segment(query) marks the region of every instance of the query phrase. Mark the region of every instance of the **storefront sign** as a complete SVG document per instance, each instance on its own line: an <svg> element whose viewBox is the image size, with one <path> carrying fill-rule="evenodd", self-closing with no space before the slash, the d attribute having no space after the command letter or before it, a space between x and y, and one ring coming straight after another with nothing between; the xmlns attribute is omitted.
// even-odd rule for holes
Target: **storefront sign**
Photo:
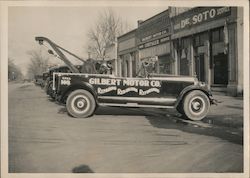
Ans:
<svg viewBox="0 0 250 178"><path fill-rule="evenodd" d="M119 52L125 50L133 48L136 46L136 41L134 37L129 39L128 39L124 41L119 42L118 45L118 50Z"/></svg>
<svg viewBox="0 0 250 178"><path fill-rule="evenodd" d="M230 14L230 7L216 7L212 8L203 8L197 9L200 11L198 12L190 13L190 15L186 14L183 18L176 20L176 22L174 22L174 31L178 31L184 29L189 28L196 25L209 21L222 17L226 16Z"/></svg>
<svg viewBox="0 0 250 178"><path fill-rule="evenodd" d="M146 41L159 36L169 33L169 29L168 29L161 31L148 36L142 38L141 41L142 42Z"/></svg>
<svg viewBox="0 0 250 178"><path fill-rule="evenodd" d="M163 43L170 40L170 37L168 36L157 40L151 41L144 44L139 45L139 49L147 48L150 47L155 46L159 44Z"/></svg>
<svg viewBox="0 0 250 178"><path fill-rule="evenodd" d="M156 41L152 41L144 44L144 46L145 48L157 45L159 44L159 40L154 40Z"/></svg>
<svg viewBox="0 0 250 178"><path fill-rule="evenodd" d="M151 56L153 57L149 56L151 57L142 58L141 60L142 62L146 62L153 63L158 61L158 56Z"/></svg>

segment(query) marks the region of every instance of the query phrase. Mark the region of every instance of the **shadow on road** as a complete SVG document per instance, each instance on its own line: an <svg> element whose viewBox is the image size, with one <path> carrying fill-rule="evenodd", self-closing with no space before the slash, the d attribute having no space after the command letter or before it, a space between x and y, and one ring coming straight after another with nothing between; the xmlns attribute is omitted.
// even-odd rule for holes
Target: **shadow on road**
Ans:
<svg viewBox="0 0 250 178"><path fill-rule="evenodd" d="M54 101L56 100L50 97L48 97L48 101L52 102L56 102Z"/></svg>
<svg viewBox="0 0 250 178"><path fill-rule="evenodd" d="M168 115L169 116L165 116L161 115L163 116L146 116L146 117L151 125L158 128L169 129L177 129L182 131L185 132L210 136L217 137L223 140L225 140L238 144L243 144L243 133L237 129L222 127L212 126L214 127L201 127L194 124L191 124L184 122L180 119L173 119L174 116Z"/></svg>
<svg viewBox="0 0 250 178"><path fill-rule="evenodd" d="M103 107L98 107L94 114L97 115L125 115L132 116L130 115L135 116L143 116L150 115L150 113L140 110L142 109L137 108L133 108L119 107L109 107L103 106L105 107L101 106Z"/></svg>
<svg viewBox="0 0 250 178"><path fill-rule="evenodd" d="M210 115L203 119L203 122L208 123L212 123L214 125L233 128L239 128L237 129L243 128L243 116L238 114L231 114L229 115Z"/></svg>
<svg viewBox="0 0 250 178"><path fill-rule="evenodd" d="M72 173L93 173L95 172L91 169L90 169L88 165L83 165L85 164L81 165L72 169Z"/></svg>
<svg viewBox="0 0 250 178"><path fill-rule="evenodd" d="M63 107L59 109L58 112L60 114L67 114L67 109L64 107Z"/></svg>
<svg viewBox="0 0 250 178"><path fill-rule="evenodd" d="M25 84L27 85L23 85L18 88L23 88L21 89L26 88L27 88L33 85L31 84Z"/></svg>
<svg viewBox="0 0 250 178"><path fill-rule="evenodd" d="M221 126L211 125L211 127L203 127L202 124L207 122L198 121L190 123L185 121L182 116L171 110L172 111L163 112L159 110L155 109L156 110L148 109L134 108L112 107L98 107L94 115L111 115L140 116L144 116L148 120L151 125L158 128L169 129L177 129L185 132L210 136L216 137L225 140L238 144L243 144L243 131L238 128L229 127ZM58 113L63 114L67 112L65 107L59 109Z"/></svg>

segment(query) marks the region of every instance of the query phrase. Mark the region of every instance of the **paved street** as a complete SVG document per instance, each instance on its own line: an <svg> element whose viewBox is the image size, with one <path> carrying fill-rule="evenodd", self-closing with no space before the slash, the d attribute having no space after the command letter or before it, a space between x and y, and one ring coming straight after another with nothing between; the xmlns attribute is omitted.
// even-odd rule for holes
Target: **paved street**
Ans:
<svg viewBox="0 0 250 178"><path fill-rule="evenodd" d="M243 172L243 157L242 124L235 121L234 125L228 124L224 125L220 122L220 118L232 120L236 117L242 117L242 107L229 107L223 112L216 109L216 106L212 106L209 116L202 122L195 122L183 120L175 110L140 109L126 108L100 107L92 118L78 119L68 116L65 107L50 100L49 98L41 88L31 83L9 83L9 172L14 173L80 173L84 172L93 173L166 173L210 172L213 173L224 172ZM236 113L236 115L228 115L228 111ZM227 105L231 104L227 100Z"/></svg>

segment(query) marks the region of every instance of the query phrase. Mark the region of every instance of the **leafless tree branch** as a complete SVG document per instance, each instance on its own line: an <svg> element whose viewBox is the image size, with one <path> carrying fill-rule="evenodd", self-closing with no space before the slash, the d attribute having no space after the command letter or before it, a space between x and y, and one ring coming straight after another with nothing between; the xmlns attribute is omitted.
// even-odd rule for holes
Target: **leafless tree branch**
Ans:
<svg viewBox="0 0 250 178"><path fill-rule="evenodd" d="M99 17L93 28L90 29L87 35L88 35L89 43L88 41L87 48L88 52L90 52L95 58L99 58L103 59L105 58L106 50L109 46L115 43L116 38L124 33L125 33L131 29L127 22L125 21L115 13L112 9L113 8L108 8L101 12L98 17Z"/></svg>

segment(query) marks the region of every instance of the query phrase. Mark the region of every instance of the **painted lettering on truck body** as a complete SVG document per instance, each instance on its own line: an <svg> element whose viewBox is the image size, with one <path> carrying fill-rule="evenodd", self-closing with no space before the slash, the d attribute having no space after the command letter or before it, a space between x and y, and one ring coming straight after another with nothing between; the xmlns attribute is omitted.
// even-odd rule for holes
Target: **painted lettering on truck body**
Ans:
<svg viewBox="0 0 250 178"><path fill-rule="evenodd" d="M175 80L172 76L170 79L166 78L159 78L161 79L155 78L114 78L107 76L80 76L64 75L63 79L65 80L66 78L70 81L71 85L80 85L84 83L87 83L93 86L94 89L98 96L115 96L126 97L157 98L167 97L176 98L184 88L190 85L192 85L195 83L191 80L185 81L180 80L180 77L176 77L176 79L179 78L179 80ZM60 93L63 93L63 90L67 90L68 85L65 85L60 84ZM64 81L64 83L68 84L69 82Z"/></svg>

